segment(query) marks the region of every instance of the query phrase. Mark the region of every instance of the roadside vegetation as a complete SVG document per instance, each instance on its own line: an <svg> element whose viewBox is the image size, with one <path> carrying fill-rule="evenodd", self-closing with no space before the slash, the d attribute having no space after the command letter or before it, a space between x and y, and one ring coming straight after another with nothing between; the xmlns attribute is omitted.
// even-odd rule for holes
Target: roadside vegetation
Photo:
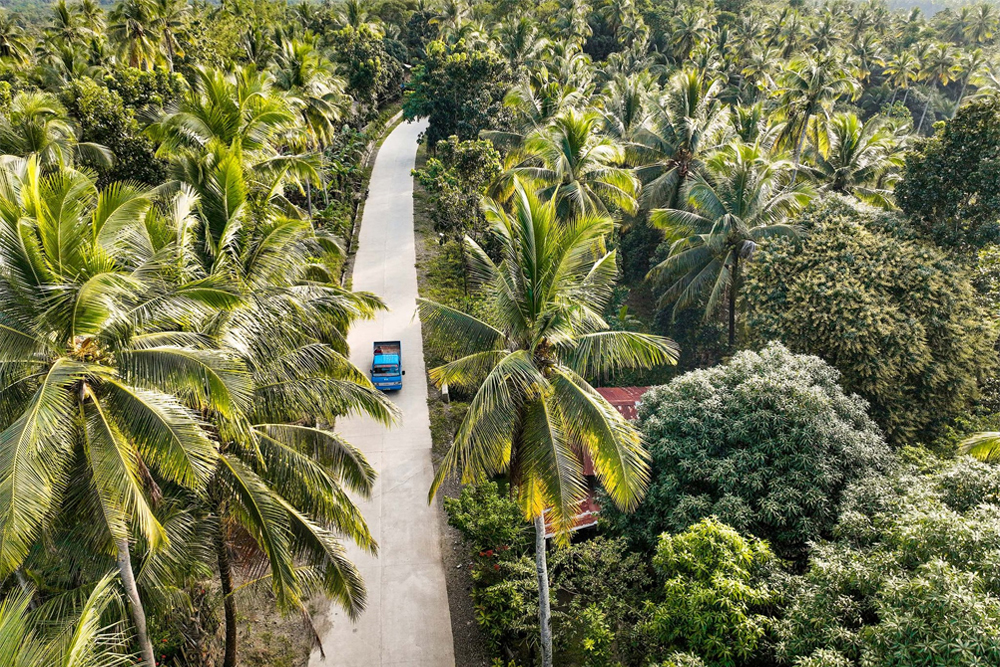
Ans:
<svg viewBox="0 0 1000 667"><path fill-rule="evenodd" d="M0 664L17 667L304 665L316 639L311 614L329 599L352 615L364 614L367 592L345 546L378 551L355 499L372 494L375 470L335 429L337 418L358 412L390 425L399 415L348 357L347 331L384 308L379 296L350 290L350 276L372 153L394 114L428 120L414 177L420 301L437 477L428 500L440 495L460 546L468 599L450 610L477 649L455 651L460 660L499 667L941 667L1000 664L1000 396L996 379L1000 292L1000 11L991 3L728 0L348 0L325 3L56 0L0 9ZM596 391L611 386L649 386L631 423ZM600 523L574 532L574 516L595 487Z"/></svg>

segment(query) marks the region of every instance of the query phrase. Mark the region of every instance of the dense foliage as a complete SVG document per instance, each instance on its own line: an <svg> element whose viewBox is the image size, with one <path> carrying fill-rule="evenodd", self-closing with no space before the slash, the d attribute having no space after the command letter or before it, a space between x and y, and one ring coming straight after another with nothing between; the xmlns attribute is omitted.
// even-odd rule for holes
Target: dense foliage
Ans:
<svg viewBox="0 0 1000 667"><path fill-rule="evenodd" d="M818 545L809 569L795 588L781 625L781 653L788 660L805 657L803 664L888 666L921 664L937 666L994 664L1000 657L1000 595L995 574L1000 553L1000 526L996 513L1000 479L996 468L963 459L929 475L910 469L891 477L867 479L846 492L835 541Z"/></svg>
<svg viewBox="0 0 1000 667"><path fill-rule="evenodd" d="M1000 101L992 98L970 103L959 110L953 120L942 125L934 136L923 141L907 158L903 177L896 190L900 208L913 219L917 227L924 235L945 246L962 250L975 249L1000 240L1000 200L996 185L1000 171Z"/></svg>
<svg viewBox="0 0 1000 667"><path fill-rule="evenodd" d="M468 546L474 614L493 655L506 663L602 667L982 665L999 663L995 472L964 459L946 465L909 446L923 442L949 458L965 433L1000 423L996 362L1000 11L988 3L775 0L337 0L333 2L144 0L17 2L0 11L0 664L237 666L244 590L264 589L255 603L303 615L311 595L331 596L350 616L364 612L367 591L344 546L377 550L356 500L372 493L375 469L332 429L344 414L364 413L387 425L397 411L349 361L348 330L383 307L378 296L346 290L371 151L392 116L427 119L425 166L416 172L438 260L423 314L434 383L449 384L460 400L438 439L454 440L433 488L451 471L477 483L445 506ZM640 432L594 390L602 384L657 384L642 402ZM596 484L605 524L570 537L573 514ZM992 433L964 445L985 458L998 456L1000 437Z"/></svg>
<svg viewBox="0 0 1000 667"><path fill-rule="evenodd" d="M702 657L706 665L724 667L745 663L763 653L761 647L773 623L772 613L782 595L774 581L768 581L778 569L776 560L767 543L756 539L746 539L733 529L713 519L704 519L676 535L664 534L660 539L653 562L658 576L663 583L663 598L652 607L643 629L649 640L648 649L652 657L680 648Z"/></svg>
<svg viewBox="0 0 1000 667"><path fill-rule="evenodd" d="M782 555L802 558L807 543L829 533L837 518L837 508L844 489L851 481L886 468L890 453L874 423L867 416L864 401L842 392L836 371L817 357L794 354L774 343L759 352L741 352L727 362L714 368L690 372L645 395L640 410L641 429L652 454L654 475L644 502L632 515L605 509L610 528L626 535L638 548L653 549L663 531L678 532L711 515L740 531L765 539Z"/></svg>
<svg viewBox="0 0 1000 667"><path fill-rule="evenodd" d="M933 246L899 237L896 217L841 200L831 200L796 220L808 233L801 241L782 240L769 243L756 257L746 286L747 328L756 340L780 339L794 351L818 355L840 371L845 390L858 393L871 403L871 414L894 444L904 444L916 437L934 438L935 431L966 408L977 393L979 380L993 369L995 332L989 312L980 307L968 277L956 262Z"/></svg>

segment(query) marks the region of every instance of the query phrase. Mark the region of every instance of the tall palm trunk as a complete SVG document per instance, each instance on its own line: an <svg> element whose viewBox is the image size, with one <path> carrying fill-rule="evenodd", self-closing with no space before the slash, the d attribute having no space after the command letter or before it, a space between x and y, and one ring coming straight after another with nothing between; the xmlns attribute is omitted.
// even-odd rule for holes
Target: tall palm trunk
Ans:
<svg viewBox="0 0 1000 667"><path fill-rule="evenodd" d="M116 563L119 570L121 580L127 596L130 611L136 631L136 641L138 642L144 667L155 667L156 663L151 642L148 635L145 613L139 595L132 567L128 539L118 539L115 544L117 553L116 558Z"/></svg>
<svg viewBox="0 0 1000 667"><path fill-rule="evenodd" d="M739 256L738 251L734 253L733 271L730 280L729 308L728 319L728 339L730 350L735 348L736 305L737 298L739 261Z"/></svg>
<svg viewBox="0 0 1000 667"><path fill-rule="evenodd" d="M793 185L795 184L800 166L800 162L806 136L808 129L808 121L810 116L806 115L803 127L797 142L793 158L793 169L791 183Z"/></svg>
<svg viewBox="0 0 1000 667"><path fill-rule="evenodd" d="M907 87L904 92L904 96L902 102L905 107L908 97L909 91L909 87Z"/></svg>
<svg viewBox="0 0 1000 667"><path fill-rule="evenodd" d="M969 77L966 77L964 80L959 97L951 117L953 119L957 113L962 103L969 81Z"/></svg>
<svg viewBox="0 0 1000 667"><path fill-rule="evenodd" d="M225 621L225 651L223 667L236 667L237 661L237 638L236 609L233 594L233 582L232 569L222 523L220 515L219 527L215 538L218 566L223 596Z"/></svg>
<svg viewBox="0 0 1000 667"><path fill-rule="evenodd" d="M929 92L927 98L917 129L919 133L922 129L923 123L929 107L931 100L931 96Z"/></svg>
<svg viewBox="0 0 1000 667"><path fill-rule="evenodd" d="M536 573L539 591L539 616L541 641L542 667L552 667L553 663L552 650L551 616L548 578L547 574L545 526L544 516L541 514L534 519L535 537Z"/></svg>

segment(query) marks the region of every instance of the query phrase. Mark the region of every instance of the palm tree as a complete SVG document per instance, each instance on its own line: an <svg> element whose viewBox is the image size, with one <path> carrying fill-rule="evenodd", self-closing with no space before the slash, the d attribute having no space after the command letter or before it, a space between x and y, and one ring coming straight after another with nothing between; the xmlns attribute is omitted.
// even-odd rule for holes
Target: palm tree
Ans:
<svg viewBox="0 0 1000 667"><path fill-rule="evenodd" d="M283 38L275 55L273 84L274 88L287 94L299 112L302 124L306 129L307 143L311 146L323 147L332 143L339 128L338 124L350 107L351 99L344 91L345 83L336 73L335 65L309 42Z"/></svg>
<svg viewBox="0 0 1000 667"><path fill-rule="evenodd" d="M711 28L704 11L699 7L691 7L674 16L672 23L672 31L670 37L670 44L672 48L672 56L675 63L683 63L690 55L693 49L708 39L711 33Z"/></svg>
<svg viewBox="0 0 1000 667"><path fill-rule="evenodd" d="M630 162L636 165L636 174L643 184L642 203L645 208L678 207L678 198L688 180L701 169L704 154L718 145L727 125L727 114L718 97L722 87L719 81L707 81L692 69L684 69L674 74L669 81L661 103L657 105L648 124L626 148Z"/></svg>
<svg viewBox="0 0 1000 667"><path fill-rule="evenodd" d="M85 25L78 11L78 7L69 5L65 0L57 0L51 7L52 15L50 23L45 29L45 35L48 40L56 43L74 46L84 41L94 33Z"/></svg>
<svg viewBox="0 0 1000 667"><path fill-rule="evenodd" d="M931 91L933 91L935 82L943 86L954 80L956 73L956 62L955 49L945 44L937 44L929 51L928 56L923 62L923 67L920 74L921 78L930 82ZM918 133L921 129L933 96L929 92L917 128Z"/></svg>
<svg viewBox="0 0 1000 667"><path fill-rule="evenodd" d="M159 41L165 51L168 70L173 71L175 58L183 55L176 35L184 28L190 7L187 0L152 0L152 30L159 35Z"/></svg>
<svg viewBox="0 0 1000 667"><path fill-rule="evenodd" d="M798 171L807 130L813 117L817 115L827 116L836 100L846 95L855 98L860 94L861 88L854 76L837 61L836 55L829 55L820 60L804 57L795 59L788 63L779 76L775 94L778 99L778 111L785 123L778 139L793 147L793 182Z"/></svg>
<svg viewBox="0 0 1000 667"><path fill-rule="evenodd" d="M9 594L0 604L0 663L6 667L36 667L40 665L57 665L61 667L118 667L134 664L134 657L126 652L127 636L122 630L120 623L106 620L119 602L119 597L113 588L113 577L105 576L96 583L81 606L68 618L60 619L52 625L32 622L30 611L34 591L26 590Z"/></svg>
<svg viewBox="0 0 1000 667"><path fill-rule="evenodd" d="M648 481L648 458L638 432L590 386L585 378L625 368L646 368L676 361L678 348L668 339L632 332L610 331L602 317L617 274L615 251L606 252L603 241L614 229L611 217L594 213L560 221L555 200L542 201L517 183L511 213L492 200L484 205L501 258L497 264L473 241L467 238L473 274L477 276L489 305L490 320L483 320L431 301L418 301L424 324L454 342L457 359L429 372L436 385L466 386L476 393L428 494L431 501L447 475L458 473L464 483L480 482L505 473L511 481L511 491L526 519L533 522L536 536L536 568L540 598L539 613L543 666L553 665L546 560L546 517L563 536L585 491L578 447L591 456L598 475L613 502L626 509L636 507Z"/></svg>
<svg viewBox="0 0 1000 667"><path fill-rule="evenodd" d="M904 164L905 134L910 128L909 121L902 128L898 121L878 116L863 122L852 112L837 113L830 122L817 150L815 171L818 178L826 182L832 191L853 195L864 201L886 208L892 207L892 189Z"/></svg>
<svg viewBox="0 0 1000 667"><path fill-rule="evenodd" d="M953 118L964 100L967 88L970 81L979 77L983 69L987 66L988 60L982 49L977 48L970 51L966 51L962 52L955 66L955 74L962 80L962 85L958 99L955 105L955 109L952 115Z"/></svg>
<svg viewBox="0 0 1000 667"><path fill-rule="evenodd" d="M971 44L981 44L990 40L994 35L1000 22L996 9L992 4L985 2L981 2L975 6L965 30L965 35Z"/></svg>
<svg viewBox="0 0 1000 667"><path fill-rule="evenodd" d="M497 36L498 45L515 73L521 68L534 63L540 52L546 43L545 39L539 37L537 25L537 21L530 17L524 16L518 20L505 22L501 25Z"/></svg>
<svg viewBox="0 0 1000 667"><path fill-rule="evenodd" d="M30 55L30 49L23 28L15 17L12 16L4 9L0 14L0 58L5 58L22 65L28 62Z"/></svg>
<svg viewBox="0 0 1000 667"><path fill-rule="evenodd" d="M788 216L797 211L810 200L812 191L808 185L794 182L794 166L786 160L771 158L760 144L750 145L737 141L730 144L706 161L704 173L696 175L686 189L684 198L690 210L678 209L658 209L651 212L651 222L665 230L672 241L669 256L649 272L648 279L667 283L667 288L659 299L661 304L673 303L675 312L699 301L704 301L706 317L714 316L728 296L729 345L734 348L738 291L740 286L740 262L750 260L759 243L770 236L795 234L797 229L784 223Z"/></svg>
<svg viewBox="0 0 1000 667"><path fill-rule="evenodd" d="M604 131L618 141L625 143L634 141L646 122L659 91L654 78L650 73L644 71L629 75L618 75L609 81L601 97L600 104L604 122Z"/></svg>
<svg viewBox="0 0 1000 667"><path fill-rule="evenodd" d="M196 490L203 488L215 466L217 451L197 415L183 405L183 397L198 396L220 410L231 410L248 397L248 377L234 356L193 342L174 327L203 308L218 309L235 301L232 295L208 280L181 286L167 285L151 269L159 264L136 262L133 250L148 233L144 224L150 198L130 186L116 185L99 192L87 175L65 167L45 177L36 159L9 162L0 174L1 251L0 294L5 305L0 317L3 404L0 418L0 578L18 568L65 496L74 498L75 511L93 518L91 540L114 554L132 615L143 660L150 667L154 659L131 562L130 541L134 532L152 552L163 546L167 537L149 498L162 482Z"/></svg>
<svg viewBox="0 0 1000 667"><path fill-rule="evenodd" d="M539 185L541 195L556 202L563 218L573 214L596 213L607 214L609 206L617 206L630 213L636 211L639 183L631 171L620 166L626 160L623 148L609 138L598 133L601 116L595 112L580 112L570 109L557 116L548 127L535 132L526 140L525 152L537 161L538 166L523 166L514 170L519 176L527 177Z"/></svg>
<svg viewBox="0 0 1000 667"><path fill-rule="evenodd" d="M109 18L109 37L116 45L121 56L130 67L146 69L151 69L158 59L159 54L155 10L150 0L123 0L116 5Z"/></svg>
<svg viewBox="0 0 1000 667"><path fill-rule="evenodd" d="M364 413L388 425L397 415L395 408L348 359L345 337L350 324L384 306L371 294L351 292L339 286L320 261L331 241L314 230L309 221L290 215L290 209L277 195L276 182L260 188L252 208L243 166L238 154L220 154L209 161L203 179L178 195L155 237L180 240L151 250L154 256L168 252L176 256L170 263L191 273L186 280L219 279L242 296L242 306L215 314L198 325L199 334L224 343L248 367L252 380L250 407L237 414L214 411L208 403L192 405L217 427L220 456L207 493L224 602L226 629L225 667L235 667L237 656L236 602L234 596L232 554L238 547L245 560L250 550L269 569L271 588L280 607L304 610L303 597L317 589L335 598L353 618L365 608L365 585L340 543L343 536L373 554L377 547L349 492L367 498L374 482L374 472L361 453L323 425L352 412Z"/></svg>
<svg viewBox="0 0 1000 667"><path fill-rule="evenodd" d="M911 50L900 50L894 54L885 65L883 70L887 77L888 82L893 86L893 92L890 103L895 101L898 89L904 89L903 103L905 106L909 91L910 83L917 79L920 69L920 62Z"/></svg>
<svg viewBox="0 0 1000 667"><path fill-rule="evenodd" d="M72 162L75 157L86 157L98 164L110 165L113 157L108 149L98 144L77 141L76 131L70 123L67 113L55 96L48 93L31 91L21 91L16 94L7 109L0 113L0 153L22 157L36 156L40 164L46 167Z"/></svg>
<svg viewBox="0 0 1000 667"><path fill-rule="evenodd" d="M97 0L80 0L76 6L82 25L95 36L100 37L103 33L105 29L105 13Z"/></svg>

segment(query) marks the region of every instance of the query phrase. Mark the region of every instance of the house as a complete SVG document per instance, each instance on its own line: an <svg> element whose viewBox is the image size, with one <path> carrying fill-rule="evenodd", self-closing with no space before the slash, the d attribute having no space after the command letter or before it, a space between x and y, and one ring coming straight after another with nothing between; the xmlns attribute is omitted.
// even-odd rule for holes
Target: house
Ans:
<svg viewBox="0 0 1000 667"><path fill-rule="evenodd" d="M581 452L583 468L588 488L586 497L582 500L571 530L575 531L595 526L600 508L595 497L599 483L595 474L594 465L587 452ZM622 414L624 418L630 421L636 420L638 416L638 407L642 397L651 387L608 387L606 388L595 388L597 392ZM547 522L547 530L546 537L554 537L554 532Z"/></svg>

